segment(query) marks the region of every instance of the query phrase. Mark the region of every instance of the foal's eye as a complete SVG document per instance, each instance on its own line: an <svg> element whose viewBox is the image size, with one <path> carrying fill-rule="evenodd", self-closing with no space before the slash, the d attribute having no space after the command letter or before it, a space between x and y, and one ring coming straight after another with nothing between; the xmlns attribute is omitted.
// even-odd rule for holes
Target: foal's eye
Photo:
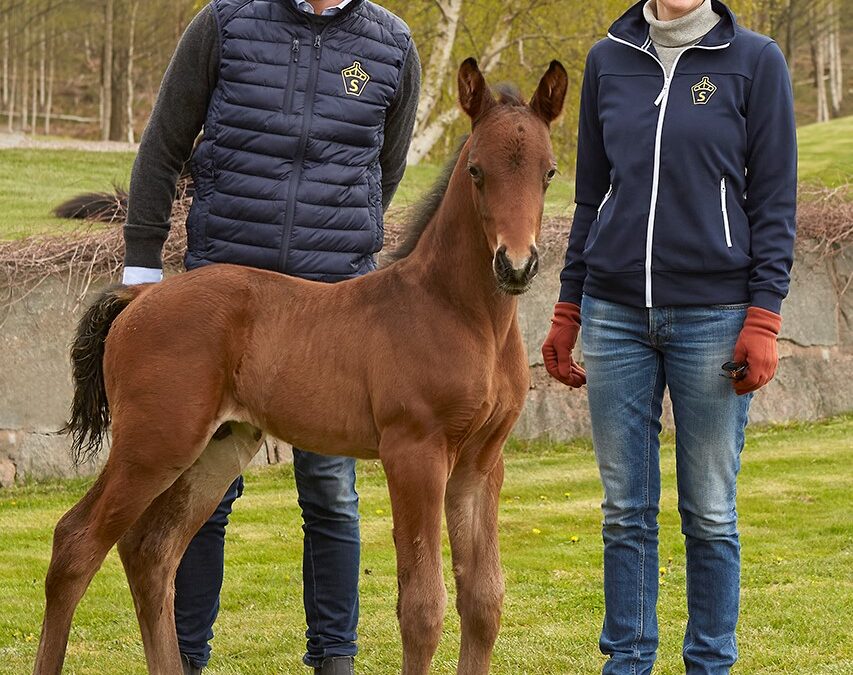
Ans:
<svg viewBox="0 0 853 675"><path fill-rule="evenodd" d="M552 168L546 173L545 180L546 184L550 184L553 180L555 177L557 173L557 169L556 168Z"/></svg>
<svg viewBox="0 0 853 675"><path fill-rule="evenodd" d="M479 183L483 177L483 173L481 169L477 165L473 164L468 164L468 170L469 174L475 182Z"/></svg>

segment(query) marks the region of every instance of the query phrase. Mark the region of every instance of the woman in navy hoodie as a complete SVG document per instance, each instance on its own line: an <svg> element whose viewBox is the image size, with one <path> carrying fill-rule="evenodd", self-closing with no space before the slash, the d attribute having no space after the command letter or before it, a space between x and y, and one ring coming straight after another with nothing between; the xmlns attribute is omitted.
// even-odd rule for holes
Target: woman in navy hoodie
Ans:
<svg viewBox="0 0 853 675"><path fill-rule="evenodd" d="M620 18L589 52L581 97L575 211L559 298L543 352L549 374L572 388L588 383L594 446L604 488L603 511L605 618L599 646L608 659L604 674L650 673L658 644L656 605L658 591L659 429L664 388L669 387L675 420L679 511L686 542L688 611L683 656L688 674L727 674L737 657L735 630L739 608L740 551L735 504L736 481L751 394L772 379L777 365L776 339L781 325L780 308L788 289L795 234L796 138L789 74L781 51L773 40L738 26L732 11L716 0L642 0ZM585 371L571 359L581 325Z"/></svg>

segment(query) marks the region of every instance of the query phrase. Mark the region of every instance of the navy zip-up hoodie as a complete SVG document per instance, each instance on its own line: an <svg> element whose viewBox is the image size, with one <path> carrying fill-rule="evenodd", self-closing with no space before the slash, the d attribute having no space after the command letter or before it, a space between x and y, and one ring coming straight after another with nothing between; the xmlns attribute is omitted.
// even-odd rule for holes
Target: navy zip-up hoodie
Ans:
<svg viewBox="0 0 853 675"><path fill-rule="evenodd" d="M699 43L680 54L668 78L650 40L641 0L612 25L607 37L593 46L587 59L581 97L576 185L576 207L561 283L560 301L579 303L583 294L637 307L748 303L778 313L788 288L795 236L797 150L791 86L785 60L774 40L739 27L731 10L716 0L711 7L722 19Z"/></svg>

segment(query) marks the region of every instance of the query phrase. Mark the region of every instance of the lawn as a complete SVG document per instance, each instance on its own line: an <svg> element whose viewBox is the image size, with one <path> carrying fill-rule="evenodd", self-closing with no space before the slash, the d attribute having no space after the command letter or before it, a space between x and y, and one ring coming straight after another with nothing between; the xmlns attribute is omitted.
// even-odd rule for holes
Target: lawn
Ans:
<svg viewBox="0 0 853 675"><path fill-rule="evenodd" d="M62 232L79 226L79 222L54 218L50 212L59 203L82 192L95 191L108 191L115 183L127 187L135 153L87 152L71 150L21 149L0 149L0 239L14 239L33 234Z"/></svg>
<svg viewBox="0 0 853 675"><path fill-rule="evenodd" d="M800 181L822 183L831 187L853 182L853 115L824 123L808 125L798 128L798 141L800 157L799 173Z"/></svg>
<svg viewBox="0 0 853 675"><path fill-rule="evenodd" d="M853 580L851 570L850 478L853 459L853 415L819 423L751 430L743 459L739 506L744 554L743 609L739 635L741 660L735 672L751 675L853 673ZM507 472L499 521L508 591L502 632L495 651L494 674L569 675L597 672L603 661L597 650L597 635L602 618L599 484L589 442L568 444L513 442L507 452ZM243 499L238 502L228 537L226 583L210 675L238 674L308 673L298 665L303 643L300 572L301 536L291 466L251 472ZM89 482L79 481L25 486L0 492L0 674L29 673L36 648L51 530L58 517L81 496ZM363 535L360 673L386 675L399 671L400 649L394 609L396 586L389 502L380 465L362 461L359 472ZM65 672L71 674L144 674L141 645L119 560L113 551L77 613ZM676 510L673 446L668 438L663 449L664 487L661 538L660 675L684 673L678 657L685 618L685 559ZM433 671L440 675L453 674L459 623L451 611ZM446 580L453 604L450 567L446 564Z"/></svg>

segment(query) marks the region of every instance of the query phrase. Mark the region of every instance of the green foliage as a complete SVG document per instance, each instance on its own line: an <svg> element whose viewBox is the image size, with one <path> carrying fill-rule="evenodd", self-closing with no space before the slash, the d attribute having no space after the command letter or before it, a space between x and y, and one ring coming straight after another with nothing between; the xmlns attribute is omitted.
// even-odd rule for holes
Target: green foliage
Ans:
<svg viewBox="0 0 853 675"><path fill-rule="evenodd" d="M853 457L853 415L818 423L750 430L743 458L739 503L744 563L739 672L767 675L849 673L853 657L851 614L853 584L849 572L849 547L853 531L849 516L849 470ZM598 672L602 662L596 645L602 619L600 511L601 490L589 442L562 443L513 441L507 454L507 474L501 501L500 534L507 589L503 626L495 654L494 672L545 675ZM228 536L226 577L210 675L299 673L304 642L301 603L301 530L291 466L248 474L245 496L237 504ZM0 673L27 673L33 662L41 617L44 581L53 524L82 494L91 481L75 480L0 491ZM381 469L377 462L359 463L363 542L360 672L378 674L398 673L401 649L394 608L396 584L389 501ZM84 674L120 672L135 675L145 673L132 603L114 551L93 583L74 620L66 672ZM670 440L662 448L663 487L661 525L660 674L683 674L680 651L685 619L685 558L676 505L674 451ZM459 625L452 608L452 575L445 541L445 579L451 598L446 628L433 671L439 675L454 674Z"/></svg>

